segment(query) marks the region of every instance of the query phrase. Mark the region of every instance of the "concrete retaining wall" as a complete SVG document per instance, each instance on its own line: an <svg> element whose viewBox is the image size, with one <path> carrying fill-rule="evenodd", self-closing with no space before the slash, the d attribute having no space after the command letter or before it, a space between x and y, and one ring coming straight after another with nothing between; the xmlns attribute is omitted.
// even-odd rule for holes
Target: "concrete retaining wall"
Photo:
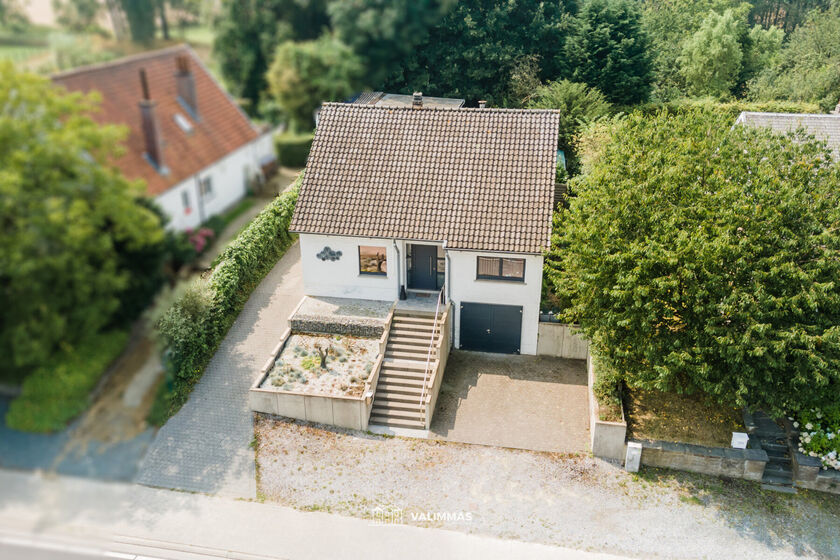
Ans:
<svg viewBox="0 0 840 560"><path fill-rule="evenodd" d="M537 354L572 359L587 359L589 348L589 342L574 333L574 325L551 322L539 322L538 329Z"/></svg>
<svg viewBox="0 0 840 560"><path fill-rule="evenodd" d="M593 392L595 377L594 365L591 356L587 351L588 386L590 417L590 444L593 455L600 458L616 461L623 462L625 455L625 446L627 427L622 409L622 420L618 422L611 422L600 420L599 406Z"/></svg>
<svg viewBox="0 0 840 560"><path fill-rule="evenodd" d="M709 475L758 481L762 479L768 459L767 453L760 449L740 449L709 447L698 445L651 440L634 440L642 445L641 465L694 472Z"/></svg>

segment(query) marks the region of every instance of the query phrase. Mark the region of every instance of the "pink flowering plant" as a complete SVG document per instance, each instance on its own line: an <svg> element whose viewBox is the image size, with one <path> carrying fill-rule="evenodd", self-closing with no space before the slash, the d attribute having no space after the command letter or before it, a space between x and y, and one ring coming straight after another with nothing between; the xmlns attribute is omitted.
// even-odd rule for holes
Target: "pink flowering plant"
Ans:
<svg viewBox="0 0 840 560"><path fill-rule="evenodd" d="M832 468L840 471L840 405L826 409L811 409L800 413L795 417L789 417L794 427L800 430L798 447L800 452L820 459L824 469Z"/></svg>

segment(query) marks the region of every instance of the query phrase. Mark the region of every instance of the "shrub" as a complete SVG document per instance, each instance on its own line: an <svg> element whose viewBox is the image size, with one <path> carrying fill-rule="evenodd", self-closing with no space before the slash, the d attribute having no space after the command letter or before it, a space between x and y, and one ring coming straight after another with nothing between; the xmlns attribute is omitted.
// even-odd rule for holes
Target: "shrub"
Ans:
<svg viewBox="0 0 840 560"><path fill-rule="evenodd" d="M794 427L800 428L799 451L806 454L820 459L825 468L832 468L840 471L840 406L835 405L825 409L811 409L789 418L794 422Z"/></svg>
<svg viewBox="0 0 840 560"><path fill-rule="evenodd" d="M722 404L784 413L792 402L799 408L817 408L835 402L840 386L840 239L836 232L840 219L839 170L824 144L733 124L729 115L697 109L649 116L634 114L616 123L587 174L578 182L568 210L562 210L552 245L561 248L559 262L550 257L556 289L570 292L571 310L597 352L631 387L689 393L703 391Z"/></svg>
<svg viewBox="0 0 840 560"><path fill-rule="evenodd" d="M601 420L608 421L620 421L622 417L622 399L623 387L622 378L618 371L608 366L601 360L593 355L594 365L595 379L593 385L593 393L599 405L599 415Z"/></svg>
<svg viewBox="0 0 840 560"><path fill-rule="evenodd" d="M298 134L288 133L280 134L275 137L275 147L279 164L286 167L296 168L305 167L308 156L314 136L313 133Z"/></svg>
<svg viewBox="0 0 840 560"><path fill-rule="evenodd" d="M302 177L302 173L290 191L274 199L220 255L217 264L208 278L195 281L163 314L156 323L158 336L172 383L172 390L159 392L158 399L169 401L168 416L157 414L151 421L161 424L182 406L244 304L255 287L281 257L294 238L288 230Z"/></svg>
<svg viewBox="0 0 840 560"><path fill-rule="evenodd" d="M67 347L54 355L42 366L31 373L24 381L21 394L12 402L6 415L6 424L13 429L30 432L53 432L63 429L69 421L85 410L89 403L89 394L107 368L121 353L128 339L127 331L115 330L90 336L74 347Z"/></svg>

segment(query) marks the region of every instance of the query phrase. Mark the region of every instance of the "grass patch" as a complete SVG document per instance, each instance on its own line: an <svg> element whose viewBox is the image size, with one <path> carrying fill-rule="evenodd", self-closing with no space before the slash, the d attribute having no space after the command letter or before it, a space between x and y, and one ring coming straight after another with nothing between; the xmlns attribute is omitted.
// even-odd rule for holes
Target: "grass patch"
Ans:
<svg viewBox="0 0 840 560"><path fill-rule="evenodd" d="M215 37L215 33L211 27L203 26L189 26L180 30L178 33L181 39L192 45L208 46L212 46Z"/></svg>
<svg viewBox="0 0 840 560"><path fill-rule="evenodd" d="M249 196L244 198L232 208L222 215L222 219L225 226L230 224L255 205L257 201L254 196Z"/></svg>
<svg viewBox="0 0 840 560"><path fill-rule="evenodd" d="M69 421L89 407L89 395L104 372L123 350L130 334L122 329L93 335L74 347L65 349L57 353L24 380L21 395L12 402L6 416L7 425L13 429L30 432L53 432L63 429Z"/></svg>
<svg viewBox="0 0 840 560"><path fill-rule="evenodd" d="M700 392L690 395L627 388L624 397L628 428L628 437L661 440L719 447L728 447L731 442L731 431L745 431L740 410L720 405L709 400Z"/></svg>

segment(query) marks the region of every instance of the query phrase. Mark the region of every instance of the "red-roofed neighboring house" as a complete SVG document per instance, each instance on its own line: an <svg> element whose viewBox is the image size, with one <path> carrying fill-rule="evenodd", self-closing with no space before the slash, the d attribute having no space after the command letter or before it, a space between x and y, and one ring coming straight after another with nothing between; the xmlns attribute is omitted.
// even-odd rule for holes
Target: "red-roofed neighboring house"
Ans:
<svg viewBox="0 0 840 560"><path fill-rule="evenodd" d="M101 110L91 115L97 122L124 125L129 129L125 154L114 162L128 179L143 179L147 186L147 194L156 200L170 218L169 228L180 230L195 228L212 216L225 211L245 196L249 181L261 177L263 166L274 160L272 133L259 130L212 76L193 51L186 44L53 75L53 81L71 91L86 92L97 91L101 94Z"/></svg>

